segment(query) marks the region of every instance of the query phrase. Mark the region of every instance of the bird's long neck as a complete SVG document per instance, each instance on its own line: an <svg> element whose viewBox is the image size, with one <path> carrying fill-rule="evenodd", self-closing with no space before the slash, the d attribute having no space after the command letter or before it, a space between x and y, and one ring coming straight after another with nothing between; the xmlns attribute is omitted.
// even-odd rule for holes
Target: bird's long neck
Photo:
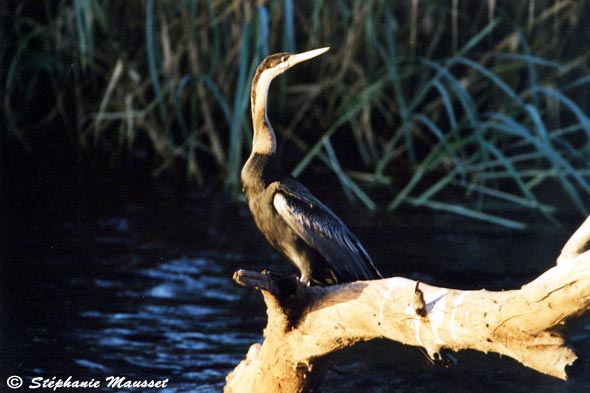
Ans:
<svg viewBox="0 0 590 393"><path fill-rule="evenodd" d="M253 129L254 133L252 147L252 154L274 155L276 151L276 138L267 116L267 100L269 87L271 82L274 77L269 71L263 71L255 76L252 84L251 97L251 105L253 125Z"/></svg>

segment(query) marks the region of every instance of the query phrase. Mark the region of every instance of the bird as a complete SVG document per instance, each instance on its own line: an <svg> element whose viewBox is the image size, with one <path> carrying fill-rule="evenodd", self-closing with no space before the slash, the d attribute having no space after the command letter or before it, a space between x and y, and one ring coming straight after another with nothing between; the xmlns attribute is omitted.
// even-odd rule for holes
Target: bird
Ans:
<svg viewBox="0 0 590 393"><path fill-rule="evenodd" d="M329 51L329 46L300 53L279 53L268 56L260 63L253 77L251 88L251 107L253 126L253 138L251 152L240 173L242 189L257 227L271 245L288 259L300 272L299 280L308 286L312 285L325 286L360 280L369 280L383 278L373 263L369 255L358 239L335 213L311 193L306 187L277 165L276 150L276 137L267 115L267 101L269 88L273 79L297 64L311 59Z"/></svg>

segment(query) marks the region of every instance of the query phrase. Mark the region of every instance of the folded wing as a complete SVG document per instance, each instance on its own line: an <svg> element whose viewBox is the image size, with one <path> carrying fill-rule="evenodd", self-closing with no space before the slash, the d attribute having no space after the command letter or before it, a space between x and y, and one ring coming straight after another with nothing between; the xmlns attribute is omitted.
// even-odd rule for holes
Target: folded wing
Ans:
<svg viewBox="0 0 590 393"><path fill-rule="evenodd" d="M304 187L297 183L293 182L295 184L283 183L278 187L273 199L274 208L286 223L311 247L318 251L326 260L340 281L349 281L373 279L382 277L373 264L370 257L356 237L336 215L316 198Z"/></svg>

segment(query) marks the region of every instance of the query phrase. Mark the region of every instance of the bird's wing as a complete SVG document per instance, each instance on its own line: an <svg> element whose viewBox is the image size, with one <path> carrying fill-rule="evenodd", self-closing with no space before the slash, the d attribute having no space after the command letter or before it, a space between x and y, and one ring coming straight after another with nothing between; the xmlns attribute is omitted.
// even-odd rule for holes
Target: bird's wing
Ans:
<svg viewBox="0 0 590 393"><path fill-rule="evenodd" d="M373 279L381 276L371 261L370 257L356 237L351 233L343 222L327 207L316 198L304 187L298 184L281 183L273 196L273 205L277 212L294 231L311 247L318 251L330 264L338 275L353 280Z"/></svg>

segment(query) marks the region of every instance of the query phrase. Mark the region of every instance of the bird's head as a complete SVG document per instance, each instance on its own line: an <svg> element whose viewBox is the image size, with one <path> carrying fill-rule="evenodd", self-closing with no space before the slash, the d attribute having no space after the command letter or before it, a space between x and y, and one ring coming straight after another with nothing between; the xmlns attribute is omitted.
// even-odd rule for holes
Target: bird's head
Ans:
<svg viewBox="0 0 590 393"><path fill-rule="evenodd" d="M275 77L283 73L287 70L295 65L319 56L329 50L329 47L326 47L295 54L289 53L281 53L273 54L267 57L261 62L256 71L252 84L253 98L257 96L266 95L271 82Z"/></svg>
<svg viewBox="0 0 590 393"><path fill-rule="evenodd" d="M258 67L256 74L260 75L263 74L268 75L271 79L281 74L295 65L316 57L324 53L330 49L329 47L322 48L295 54L285 52L281 53L273 54L265 58Z"/></svg>
<svg viewBox="0 0 590 393"><path fill-rule="evenodd" d="M326 47L295 54L287 53L279 53L268 56L261 62L257 69L252 82L251 97L251 106L254 131L253 152L268 154L273 154L276 149L276 143L274 133L267 118L267 112L266 107L268 90L273 79L295 65L318 56L329 50L329 47Z"/></svg>

